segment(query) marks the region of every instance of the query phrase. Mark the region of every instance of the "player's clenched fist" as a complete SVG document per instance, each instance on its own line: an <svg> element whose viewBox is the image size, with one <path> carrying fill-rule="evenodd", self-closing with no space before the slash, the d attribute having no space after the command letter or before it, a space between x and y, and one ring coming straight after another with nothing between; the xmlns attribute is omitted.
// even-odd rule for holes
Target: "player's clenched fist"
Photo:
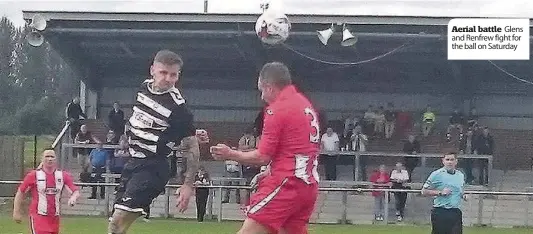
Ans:
<svg viewBox="0 0 533 234"><path fill-rule="evenodd" d="M200 144L208 143L209 142L209 138L208 133L206 130L202 129L197 129L196 132L196 136Z"/></svg>
<svg viewBox="0 0 533 234"><path fill-rule="evenodd" d="M215 160L224 160L228 158L231 154L233 150L228 146L224 144L218 144L215 146L211 146L210 148L210 152Z"/></svg>

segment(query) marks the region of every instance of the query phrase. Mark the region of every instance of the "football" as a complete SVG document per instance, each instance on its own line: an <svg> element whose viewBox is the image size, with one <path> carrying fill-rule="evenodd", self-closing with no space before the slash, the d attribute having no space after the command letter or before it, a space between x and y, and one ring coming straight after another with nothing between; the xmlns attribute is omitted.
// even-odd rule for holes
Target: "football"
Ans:
<svg viewBox="0 0 533 234"><path fill-rule="evenodd" d="M272 45L282 43L288 38L291 27L288 17L284 14L276 11L267 10L259 17L256 23L255 30L256 28L256 33L260 40L264 43Z"/></svg>

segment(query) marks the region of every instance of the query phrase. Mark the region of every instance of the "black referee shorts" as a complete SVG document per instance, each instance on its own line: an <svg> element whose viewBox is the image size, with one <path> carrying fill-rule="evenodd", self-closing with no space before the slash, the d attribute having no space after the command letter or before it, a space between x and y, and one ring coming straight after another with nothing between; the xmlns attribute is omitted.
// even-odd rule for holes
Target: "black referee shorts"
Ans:
<svg viewBox="0 0 533 234"><path fill-rule="evenodd" d="M431 212L432 234L463 234L462 214L462 210L455 208L450 209L442 208L433 208Z"/></svg>
<svg viewBox="0 0 533 234"><path fill-rule="evenodd" d="M170 171L167 159L163 157L161 158L150 158L152 159L134 158L130 159L126 164L122 172L119 188L117 190L115 199L114 208L136 213L147 214L147 210L154 199L158 197L165 189L165 187L170 178Z"/></svg>

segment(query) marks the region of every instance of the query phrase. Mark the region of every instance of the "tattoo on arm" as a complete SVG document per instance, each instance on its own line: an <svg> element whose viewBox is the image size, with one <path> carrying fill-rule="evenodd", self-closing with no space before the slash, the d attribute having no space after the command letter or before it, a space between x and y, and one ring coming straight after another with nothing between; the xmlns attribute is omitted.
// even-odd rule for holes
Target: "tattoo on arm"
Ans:
<svg viewBox="0 0 533 234"><path fill-rule="evenodd" d="M199 158L200 160L200 155L199 144L198 139L194 136L190 136L182 139L182 147L183 151L182 152L183 156L187 158L187 171L186 169L184 184L193 185L196 174L200 165Z"/></svg>

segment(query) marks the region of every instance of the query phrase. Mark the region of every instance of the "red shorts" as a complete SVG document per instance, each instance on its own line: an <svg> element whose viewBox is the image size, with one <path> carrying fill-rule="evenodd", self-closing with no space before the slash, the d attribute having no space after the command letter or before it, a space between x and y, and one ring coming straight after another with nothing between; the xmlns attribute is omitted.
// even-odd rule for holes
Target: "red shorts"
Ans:
<svg viewBox="0 0 533 234"><path fill-rule="evenodd" d="M32 234L58 234L59 232L59 216L45 216L34 214L30 216L30 230Z"/></svg>
<svg viewBox="0 0 533 234"><path fill-rule="evenodd" d="M251 196L250 203L247 212L247 217L269 228L271 233L277 233L281 228L292 234L307 234L307 227L310 218L313 212L318 195L318 184L309 185L298 179L294 178L277 179L272 177L266 177L259 183L258 190Z"/></svg>

